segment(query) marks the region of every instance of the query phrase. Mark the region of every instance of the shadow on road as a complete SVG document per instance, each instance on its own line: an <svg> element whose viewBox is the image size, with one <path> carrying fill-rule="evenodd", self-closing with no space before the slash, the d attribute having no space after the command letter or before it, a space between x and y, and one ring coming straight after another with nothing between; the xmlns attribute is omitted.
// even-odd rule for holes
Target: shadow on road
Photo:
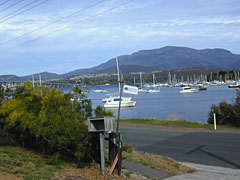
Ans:
<svg viewBox="0 0 240 180"><path fill-rule="evenodd" d="M202 145L186 153L187 155L188 153L188 155L196 152L199 151L210 156L222 161L231 165L239 169L240 169L240 165L237 164L221 157L214 154L205 150L202 149L206 146L204 145Z"/></svg>

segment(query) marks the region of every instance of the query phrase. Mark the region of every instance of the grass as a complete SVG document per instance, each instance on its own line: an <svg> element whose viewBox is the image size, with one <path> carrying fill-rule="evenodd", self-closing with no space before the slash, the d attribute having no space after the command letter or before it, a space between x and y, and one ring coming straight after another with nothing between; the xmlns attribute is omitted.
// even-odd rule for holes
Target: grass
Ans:
<svg viewBox="0 0 240 180"><path fill-rule="evenodd" d="M190 128L194 128L209 129L213 130L213 125L211 124L206 124L193 122L182 120L169 120L151 119L121 119L121 122L124 122L134 124L138 124L149 125L156 126L173 127ZM217 125L217 129L228 129L228 128L236 130L240 130L240 128L229 127L227 126Z"/></svg>
<svg viewBox="0 0 240 180"><path fill-rule="evenodd" d="M105 180L115 179L116 180L125 180L130 178L132 172L124 170L123 176L111 175L113 176L107 174L110 168L106 166L106 175L104 176L101 175L100 167L96 166L88 166L84 168L76 168L78 164L64 162L59 160L57 153L51 157L44 157L40 155L22 148L18 147L12 147L0 146L0 180L56 180L63 179L67 180L74 179L83 179L90 180L94 179Z"/></svg>
<svg viewBox="0 0 240 180"><path fill-rule="evenodd" d="M54 177L56 173L61 171L62 169L63 163L59 161L59 164L53 165L49 165L49 159L40 156L32 153L21 148L5 147L0 147L0 171L3 172L10 174L15 175L15 176L25 180L39 180L50 179Z"/></svg>
<svg viewBox="0 0 240 180"><path fill-rule="evenodd" d="M159 170L173 175L177 175L187 173L191 173L195 171L195 169L184 166L173 160L174 159L164 157L140 152L134 151L130 153L126 152L123 152L123 158L127 160L128 161L144 165L156 170Z"/></svg>

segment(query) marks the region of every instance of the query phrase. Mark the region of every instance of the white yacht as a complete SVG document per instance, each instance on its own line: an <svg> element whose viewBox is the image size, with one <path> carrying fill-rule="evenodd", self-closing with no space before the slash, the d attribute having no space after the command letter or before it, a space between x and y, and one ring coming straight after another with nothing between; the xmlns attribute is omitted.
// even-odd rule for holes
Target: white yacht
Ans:
<svg viewBox="0 0 240 180"><path fill-rule="evenodd" d="M110 97L106 99L106 101L104 105L104 108L118 108L119 106L120 97L118 96L113 96L115 97ZM136 101L131 98L133 97L123 97L120 99L122 99L121 103L121 107L134 107L136 103Z"/></svg>
<svg viewBox="0 0 240 180"><path fill-rule="evenodd" d="M138 92L141 93L149 91L147 89L143 89L142 80L142 72L140 72L140 88L138 88Z"/></svg>
<svg viewBox="0 0 240 180"><path fill-rule="evenodd" d="M146 92L151 93L159 93L160 91L160 89L155 87L157 87L157 83L156 85L155 80L156 82L155 78L156 80L154 73L153 75L153 82L152 87L155 89L150 89Z"/></svg>
<svg viewBox="0 0 240 180"><path fill-rule="evenodd" d="M116 96L111 96L107 98L103 98L102 101L105 102L104 107L105 108L118 108L119 106L120 96L118 95ZM133 97L121 97L121 107L134 107L136 103L136 101L131 98ZM118 59L116 58L117 71L118 75L118 79L119 91L119 95L120 93L120 76L118 63Z"/></svg>
<svg viewBox="0 0 240 180"><path fill-rule="evenodd" d="M190 86L184 86L186 87L182 87L182 90L181 88L180 93L194 93L198 92L198 89L189 87Z"/></svg>
<svg viewBox="0 0 240 180"><path fill-rule="evenodd" d="M138 91L139 93L144 92L148 92L148 90L147 89L143 89L139 88Z"/></svg>
<svg viewBox="0 0 240 180"><path fill-rule="evenodd" d="M96 93L104 93L109 92L107 90L97 89L93 91Z"/></svg>
<svg viewBox="0 0 240 180"><path fill-rule="evenodd" d="M158 89L150 89L146 92L151 93L159 93L161 91Z"/></svg>

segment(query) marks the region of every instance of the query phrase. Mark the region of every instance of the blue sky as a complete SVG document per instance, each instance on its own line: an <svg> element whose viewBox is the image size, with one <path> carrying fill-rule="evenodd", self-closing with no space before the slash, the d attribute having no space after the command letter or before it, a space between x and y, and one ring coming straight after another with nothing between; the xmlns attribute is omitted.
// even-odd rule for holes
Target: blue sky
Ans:
<svg viewBox="0 0 240 180"><path fill-rule="evenodd" d="M114 57L125 54L130 54L137 51L145 49L154 49L166 46L183 46L197 49L214 48L222 48L227 49L236 54L240 54L240 0L234 0L157 0L135 0L121 6L121 4L129 0L49 0L39 6L19 15L7 20L3 18L14 11L34 1L35 0L25 0L14 6L5 10L3 10L20 0L11 0L0 6L0 75L7 74L15 74L21 76L46 71L61 74L77 69L88 68L101 64ZM67 16L84 8L97 4L97 5L84 11L78 13L32 33L7 43L5 42L22 35L33 31L38 28ZM46 0L38 0L34 5L42 2ZM43 37L35 41L31 41L40 37ZM110 11L112 7L118 7ZM4 0L0 0L0 5Z"/></svg>

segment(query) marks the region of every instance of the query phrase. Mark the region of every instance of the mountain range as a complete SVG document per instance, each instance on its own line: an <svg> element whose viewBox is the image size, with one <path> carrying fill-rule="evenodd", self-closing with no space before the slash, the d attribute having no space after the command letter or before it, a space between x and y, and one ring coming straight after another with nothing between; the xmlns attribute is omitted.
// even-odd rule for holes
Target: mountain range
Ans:
<svg viewBox="0 0 240 180"><path fill-rule="evenodd" d="M182 69L192 67L204 67L208 68L231 69L240 69L240 54L234 54L227 50L218 48L212 49L208 49L198 50L185 47L167 46L157 49L147 50L143 50L136 52L129 55L123 55L118 57L120 68L123 74L128 74L132 72L142 72L149 73L153 71L161 70L174 69ZM86 69L79 69L60 75L52 73L46 72L40 73L43 80L54 79L66 79L77 76L94 73L94 74L103 73L110 73L108 74L116 73L116 66L115 57L103 63L94 67ZM23 81L32 79L32 75L20 77L13 75L0 75L0 81ZM38 80L38 74L35 75L36 80Z"/></svg>

